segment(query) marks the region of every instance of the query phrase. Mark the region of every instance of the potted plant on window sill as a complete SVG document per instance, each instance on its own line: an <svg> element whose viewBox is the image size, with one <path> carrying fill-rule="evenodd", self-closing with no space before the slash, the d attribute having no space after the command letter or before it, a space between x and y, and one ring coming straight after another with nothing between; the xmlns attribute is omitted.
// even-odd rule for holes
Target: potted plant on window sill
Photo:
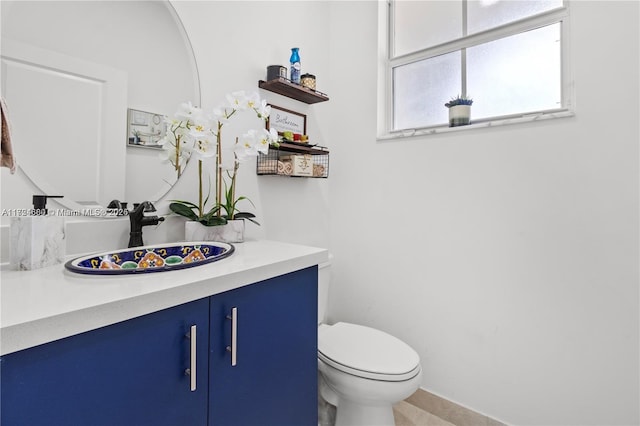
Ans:
<svg viewBox="0 0 640 426"><path fill-rule="evenodd" d="M171 211L188 219L185 225L185 241L219 241L231 243L244 241L244 231L245 219L259 225L253 213L240 211L237 205L242 201L250 201L247 197L241 196L236 197L236 187L237 173L241 162L248 157L268 152L269 145L277 143L277 133L263 128L259 130L250 130L239 138L235 137L235 142L227 147L223 147L222 127L231 117L242 111L254 111L263 122L269 117L270 106L255 93L246 96L244 92L235 92L227 96L228 105L207 113L200 108L187 104L182 104L175 117L167 120L169 130L166 137L162 142L164 148L171 152L165 157L173 157L171 151L191 146L192 154L198 158L198 204L187 201L175 200L168 205ZM212 165L215 177L215 200L213 205L207 212L206 207L210 194L205 194L203 173L207 164ZM232 154L231 161L223 162L223 154Z"/></svg>
<svg viewBox="0 0 640 426"><path fill-rule="evenodd" d="M449 102L445 103L445 107L449 108L449 127L454 127L466 125L470 124L470 115L471 105L473 104L473 100L465 95L466 96L462 96L458 95L450 100Z"/></svg>

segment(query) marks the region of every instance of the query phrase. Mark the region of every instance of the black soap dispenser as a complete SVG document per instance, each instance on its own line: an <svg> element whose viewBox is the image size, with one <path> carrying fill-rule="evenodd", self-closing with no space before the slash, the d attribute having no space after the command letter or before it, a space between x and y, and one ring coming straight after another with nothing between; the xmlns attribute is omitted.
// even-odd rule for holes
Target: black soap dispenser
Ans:
<svg viewBox="0 0 640 426"><path fill-rule="evenodd" d="M47 199L52 198L63 198L63 196L36 195L33 195L32 199L33 205L33 215L38 216L48 216L48 211L46 205Z"/></svg>
<svg viewBox="0 0 640 426"><path fill-rule="evenodd" d="M10 224L10 264L12 269L23 270L31 270L50 266L61 263L65 260L66 250L66 230L65 215L59 214L49 214L46 204L48 198L62 198L62 196L33 195L33 210L16 210L22 214L17 214L11 217Z"/></svg>

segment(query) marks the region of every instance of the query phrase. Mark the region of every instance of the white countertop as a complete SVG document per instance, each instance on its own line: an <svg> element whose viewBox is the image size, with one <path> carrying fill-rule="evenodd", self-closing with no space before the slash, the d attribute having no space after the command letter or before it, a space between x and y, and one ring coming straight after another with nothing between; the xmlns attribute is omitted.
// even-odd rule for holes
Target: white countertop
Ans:
<svg viewBox="0 0 640 426"><path fill-rule="evenodd" d="M209 264L175 271L114 276L102 276L77 274L67 271L62 264L30 271L18 271L4 270L0 272L0 355L6 354L164 309L325 262L328 260L328 251L324 249L271 241L247 241L235 245L235 251L231 256Z"/></svg>

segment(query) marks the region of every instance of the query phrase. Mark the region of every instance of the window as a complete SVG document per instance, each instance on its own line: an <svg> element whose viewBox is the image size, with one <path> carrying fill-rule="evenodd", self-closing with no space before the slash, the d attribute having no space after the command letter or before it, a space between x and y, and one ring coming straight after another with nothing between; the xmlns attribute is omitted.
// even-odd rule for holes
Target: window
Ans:
<svg viewBox="0 0 640 426"><path fill-rule="evenodd" d="M383 114L384 133L413 131L447 126L448 112L444 104L458 94L473 98L472 122L492 121L528 115L541 115L566 110L569 104L565 88L566 70L563 64L563 35L568 17L568 10L562 0L451 0L441 1L389 0L386 6L386 47L384 92L386 97Z"/></svg>

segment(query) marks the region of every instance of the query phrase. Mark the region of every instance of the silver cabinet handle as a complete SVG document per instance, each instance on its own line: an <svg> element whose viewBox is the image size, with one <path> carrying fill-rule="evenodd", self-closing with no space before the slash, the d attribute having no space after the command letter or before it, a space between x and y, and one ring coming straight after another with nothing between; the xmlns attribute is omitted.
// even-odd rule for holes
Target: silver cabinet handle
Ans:
<svg viewBox="0 0 640 426"><path fill-rule="evenodd" d="M190 368L185 370L185 374L190 376L190 388L191 392L196 391L197 384L196 380L197 376L196 373L196 363L197 341L197 326L193 324L190 328L190 332L185 336L190 339Z"/></svg>
<svg viewBox="0 0 640 426"><path fill-rule="evenodd" d="M236 306L231 309L231 314L226 317L231 320L231 345L226 348L231 354L231 366L237 366L237 330L238 310Z"/></svg>

